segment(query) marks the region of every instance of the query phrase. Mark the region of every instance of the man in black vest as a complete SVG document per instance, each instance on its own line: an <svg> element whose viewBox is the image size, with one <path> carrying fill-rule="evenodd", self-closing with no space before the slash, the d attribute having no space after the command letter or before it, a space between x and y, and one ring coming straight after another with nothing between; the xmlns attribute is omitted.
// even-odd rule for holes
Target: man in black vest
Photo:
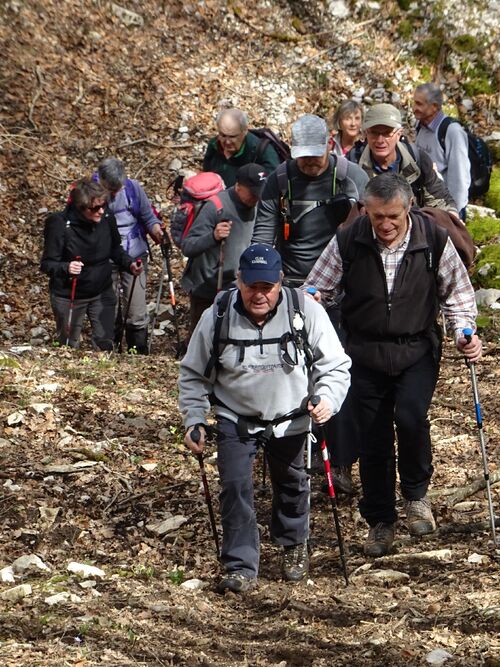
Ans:
<svg viewBox="0 0 500 667"><path fill-rule="evenodd" d="M469 327L475 330L476 307L473 290L466 270L445 230L433 225L420 211L410 210L412 203L412 189L405 179L395 174L383 174L372 179L365 188L364 202L367 214L356 219L353 224L340 229L320 257L308 277L304 288L314 286L319 290L324 304L328 306L343 292L341 304L342 320L347 332L346 351L352 357L351 382L353 408L360 425L360 473L363 491L359 510L371 528L364 549L366 556L380 556L389 552L394 538L396 519L396 467L394 427L397 433L397 464L409 531L413 535L422 535L435 531L436 525L426 493L433 473L431 445L427 415L438 376L441 344L436 318L440 307L447 320L449 331L454 333L457 348L473 363L481 358L481 343L475 333L469 343L463 336L462 329Z"/></svg>

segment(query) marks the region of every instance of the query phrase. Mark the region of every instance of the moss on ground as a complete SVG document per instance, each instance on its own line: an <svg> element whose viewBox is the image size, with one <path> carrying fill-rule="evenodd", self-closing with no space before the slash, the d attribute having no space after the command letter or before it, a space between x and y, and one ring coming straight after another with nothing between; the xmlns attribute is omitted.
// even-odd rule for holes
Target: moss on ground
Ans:
<svg viewBox="0 0 500 667"><path fill-rule="evenodd" d="M485 196L484 200L486 206L495 210L498 216L500 213L500 168L497 167L492 170L489 190Z"/></svg>
<svg viewBox="0 0 500 667"><path fill-rule="evenodd" d="M500 236L500 220L497 218L489 216L481 216L477 215L467 219L467 227L476 245L482 245L495 238L496 237Z"/></svg>
<svg viewBox="0 0 500 667"><path fill-rule="evenodd" d="M475 287L500 289L500 244L495 244L482 248L477 258L476 268L472 280Z"/></svg>

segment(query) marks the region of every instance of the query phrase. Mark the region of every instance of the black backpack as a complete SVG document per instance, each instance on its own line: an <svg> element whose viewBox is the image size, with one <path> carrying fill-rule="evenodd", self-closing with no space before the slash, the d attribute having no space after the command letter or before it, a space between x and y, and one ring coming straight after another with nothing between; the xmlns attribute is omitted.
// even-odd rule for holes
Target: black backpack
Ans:
<svg viewBox="0 0 500 667"><path fill-rule="evenodd" d="M273 343L280 344L285 355L287 342L292 342L296 349L304 352L307 367L309 368L313 361L313 354L307 338L304 317L304 292L300 289L281 286L287 297L290 332L285 332L280 338L268 339L255 338L251 339L232 339L229 335L229 326L228 307L232 297L237 292L236 288L230 289L221 293L213 306L215 324L211 350L211 355L204 372L204 377L209 378L213 370L219 366L220 357L226 345L230 343L239 347L239 361L243 363L246 347Z"/></svg>
<svg viewBox="0 0 500 667"><path fill-rule="evenodd" d="M285 161L291 157L291 153L289 145L284 141L268 127L258 128L250 129L251 133L260 139L254 160L257 164L261 164L261 160L266 149L270 144L274 148L281 162Z"/></svg>
<svg viewBox="0 0 500 667"><path fill-rule="evenodd" d="M449 117L445 117L438 128L438 140L445 154L445 140L448 127L452 123L459 123L466 133L468 141L468 153L470 164L471 182L469 190L469 197L470 199L482 196L488 191L489 187L492 168L492 160L490 152L487 145L484 140L473 133L468 127L463 125L459 120Z"/></svg>

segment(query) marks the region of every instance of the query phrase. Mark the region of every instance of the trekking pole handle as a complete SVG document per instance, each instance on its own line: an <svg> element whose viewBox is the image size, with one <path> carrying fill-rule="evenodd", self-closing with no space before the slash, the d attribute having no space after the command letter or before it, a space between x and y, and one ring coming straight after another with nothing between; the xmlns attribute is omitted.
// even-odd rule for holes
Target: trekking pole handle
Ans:
<svg viewBox="0 0 500 667"><path fill-rule="evenodd" d="M317 289L314 287L310 287L306 289L306 291L307 293L313 295L317 292Z"/></svg>
<svg viewBox="0 0 500 667"><path fill-rule="evenodd" d="M472 339L473 333L474 333L472 329L470 328L464 328L463 330L463 334L468 344L469 343L470 343Z"/></svg>
<svg viewBox="0 0 500 667"><path fill-rule="evenodd" d="M201 437L201 433L198 425L196 425L193 429L190 434L190 437L193 442L197 443L200 441Z"/></svg>
<svg viewBox="0 0 500 667"><path fill-rule="evenodd" d="M318 395L312 395L309 400L310 400L311 404L315 407L321 402L321 397Z"/></svg>

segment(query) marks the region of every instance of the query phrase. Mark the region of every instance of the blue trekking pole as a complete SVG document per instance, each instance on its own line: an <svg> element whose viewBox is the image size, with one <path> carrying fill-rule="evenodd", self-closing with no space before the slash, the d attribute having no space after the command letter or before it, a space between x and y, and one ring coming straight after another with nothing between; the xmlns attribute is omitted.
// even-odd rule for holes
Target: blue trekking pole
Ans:
<svg viewBox="0 0 500 667"><path fill-rule="evenodd" d="M480 446L482 457L483 467L488 503L493 543L495 547L498 546L496 535L495 522L495 518L492 500L490 479L486 448L484 439L483 424L476 375L475 368L475 364L466 359L466 364L470 369L472 389L475 408L476 419L479 435ZM472 328L464 328L463 334L468 343L471 341L473 333Z"/></svg>

